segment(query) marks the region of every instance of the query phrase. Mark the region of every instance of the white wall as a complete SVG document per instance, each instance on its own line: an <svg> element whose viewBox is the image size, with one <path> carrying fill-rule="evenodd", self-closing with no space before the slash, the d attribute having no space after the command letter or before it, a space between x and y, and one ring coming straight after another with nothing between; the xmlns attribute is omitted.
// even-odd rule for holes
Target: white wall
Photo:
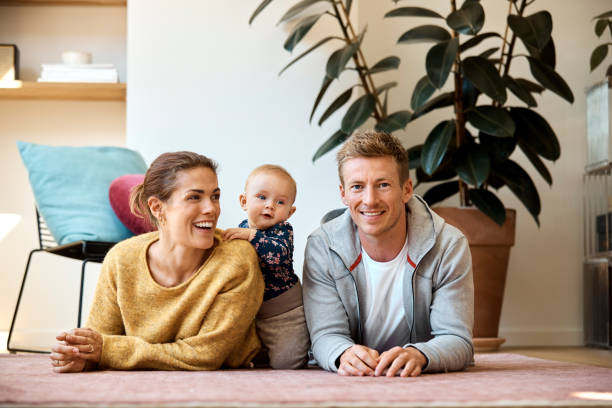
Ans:
<svg viewBox="0 0 612 408"><path fill-rule="evenodd" d="M34 202L26 170L22 163L15 143L19 140L48 145L102 145L125 146L125 101L116 101L0 100L0 213L15 213L21 217L19 222L5 238L0 240L0 329L8 331L29 251L38 245L34 211ZM117 65L122 83L126 77L126 9L121 7L29 6L0 6L0 42L17 44L21 54L21 77L25 80L36 80L41 63L60 62L60 52L71 49L93 52L94 62L110 62ZM22 347L51 345L54 333L75 325L78 293L75 287L78 283L80 268L69 263L47 264L43 263L34 264L23 299L23 308L20 312L17 328L21 330L36 328L38 332L14 343ZM89 280L95 280L93 269Z"/></svg>
<svg viewBox="0 0 612 408"><path fill-rule="evenodd" d="M596 0L578 3L549 0L540 0L528 9L528 15L544 9L551 12L554 24L553 36L557 50L557 69L573 90L575 101L573 106L549 91L538 98L538 112L546 118L556 132L561 144L562 156L555 164L547 164L553 178L553 186L549 187L520 152L512 157L529 172L537 187L542 201L541 225L539 229L527 211L507 188L500 190L499 196L508 207L517 209L517 223L516 242L511 254L499 336L506 337L508 345L582 345L582 257L583 253L582 216L582 173L586 158L586 138L585 87L602 79L606 68L602 67L589 75L589 59L592 49L600 43L593 31L592 17L610 9L610 1ZM392 7L391 2L366 2L360 2L359 21L361 26L368 25L368 33L364 45L367 60L373 62L392 53L399 56L402 60L399 72L387 75L380 83L395 79L402 85L391 93L390 106L394 109L407 109L415 83L425 74L425 54L431 45L395 45L398 38L408 29L421 24L435 24L438 20L410 18L383 19L383 15ZM404 132L398 133L407 146L421 143L436 123L450 117L452 107L444 111L432 113L411 123ZM485 31L503 32L508 2L482 1L486 14ZM511 76L531 78L525 59L517 59L512 63ZM449 2L445 0L431 0L425 5L445 16L450 12ZM488 40L481 45L482 50L498 45L494 40ZM515 104L519 104L516 98L510 96ZM449 205L456 205L456 201L450 200ZM450 78L446 86L451 87Z"/></svg>

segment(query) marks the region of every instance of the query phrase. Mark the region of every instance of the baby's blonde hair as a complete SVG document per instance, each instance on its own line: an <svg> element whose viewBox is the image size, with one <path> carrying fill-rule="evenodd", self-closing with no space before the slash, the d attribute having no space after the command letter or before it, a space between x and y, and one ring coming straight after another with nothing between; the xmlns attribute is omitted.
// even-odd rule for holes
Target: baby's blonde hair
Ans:
<svg viewBox="0 0 612 408"><path fill-rule="evenodd" d="M245 192L251 179L257 175L264 173L275 173L280 175L284 177L289 180L292 188L292 203L294 203L296 198L297 193L297 189L296 182L287 170L280 166L271 164L265 164L255 168L249 175L245 183Z"/></svg>

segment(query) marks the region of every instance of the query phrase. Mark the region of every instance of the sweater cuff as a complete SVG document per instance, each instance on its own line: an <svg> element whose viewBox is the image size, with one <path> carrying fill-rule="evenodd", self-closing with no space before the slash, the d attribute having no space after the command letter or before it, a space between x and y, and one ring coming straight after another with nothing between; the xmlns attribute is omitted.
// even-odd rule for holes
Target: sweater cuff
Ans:
<svg viewBox="0 0 612 408"><path fill-rule="evenodd" d="M412 347L416 349L422 353L425 357L427 361L426 364L422 368L422 372L435 372L440 371L442 364L439 356L433 348L428 346L427 343L418 343L414 344L407 344L402 348Z"/></svg>
<svg viewBox="0 0 612 408"><path fill-rule="evenodd" d="M345 343L338 344L330 354L328 364L329 369L333 372L337 372L339 367L339 360L343 353L348 349L354 345L354 343L347 342ZM338 365L335 364L338 362Z"/></svg>

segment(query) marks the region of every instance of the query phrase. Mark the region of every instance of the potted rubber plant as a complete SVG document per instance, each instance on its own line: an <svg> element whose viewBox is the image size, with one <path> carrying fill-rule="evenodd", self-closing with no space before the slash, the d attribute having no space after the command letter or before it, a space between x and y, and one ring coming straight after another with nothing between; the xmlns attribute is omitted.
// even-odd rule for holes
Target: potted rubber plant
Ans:
<svg viewBox="0 0 612 408"><path fill-rule="evenodd" d="M407 109L391 113L387 112L386 96L396 82L375 86L372 77L378 68L393 69L399 65L399 58L391 55L369 68L359 48L365 33L354 33L349 16L351 1L302 0L293 5L280 21L298 20L284 47L302 38L319 19L329 15L337 19L343 36L327 36L287 65L291 65L325 42L335 40L345 43L328 58L323 86L317 96L311 117L331 82L343 71L355 70L360 76L363 94L347 109L340 129L315 152L314 160L343 142L351 132L373 116L376 129L391 132L408 127L410 122L438 109L448 108L449 117L435 125L422 145L411 146L408 150L417 185L431 186L422 196L431 206L458 194L460 207L434 209L448 221L465 232L472 252L475 287L475 312L474 341L479 349L495 348L504 341L497 337L509 252L514 242L515 210L507 210L494 191L507 186L524 205L538 225L541 205L537 189L529 173L510 156L519 149L523 152L538 175L551 185L552 177L544 161L558 160L562 151L552 126L536 111L538 95L549 90L571 104L575 100L570 87L556 70L556 53L552 33L553 21L549 11L528 12L538 0L507 0L508 9L505 27L499 32L482 32L485 20L485 6L477 0L449 1L448 9L443 13L424 7L411 6L392 8L384 18L408 18L410 22L427 20L427 24L413 26L399 37L398 44L429 43L433 44L424 57L425 73L416 84ZM528 63L532 78L515 77L511 72L512 61L523 58ZM343 92L321 117L327 117L350 99ZM264 0L254 13L252 19L272 1ZM314 16L305 15L316 3L319 10ZM517 96L519 103L509 103L508 93ZM447 91L442 88L452 80L452 89ZM321 3L327 3L330 9L321 11Z"/></svg>

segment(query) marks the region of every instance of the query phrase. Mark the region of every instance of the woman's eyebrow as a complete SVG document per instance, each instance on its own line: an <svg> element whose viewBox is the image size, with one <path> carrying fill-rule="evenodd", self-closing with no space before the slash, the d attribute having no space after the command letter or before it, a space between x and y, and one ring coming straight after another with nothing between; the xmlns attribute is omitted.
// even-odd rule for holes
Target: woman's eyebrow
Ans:
<svg viewBox="0 0 612 408"><path fill-rule="evenodd" d="M205 190L201 189L189 189L184 193L185 195L188 194L193 193L204 194L205 192ZM212 191L212 193L216 193L220 192L220 188L218 187Z"/></svg>

